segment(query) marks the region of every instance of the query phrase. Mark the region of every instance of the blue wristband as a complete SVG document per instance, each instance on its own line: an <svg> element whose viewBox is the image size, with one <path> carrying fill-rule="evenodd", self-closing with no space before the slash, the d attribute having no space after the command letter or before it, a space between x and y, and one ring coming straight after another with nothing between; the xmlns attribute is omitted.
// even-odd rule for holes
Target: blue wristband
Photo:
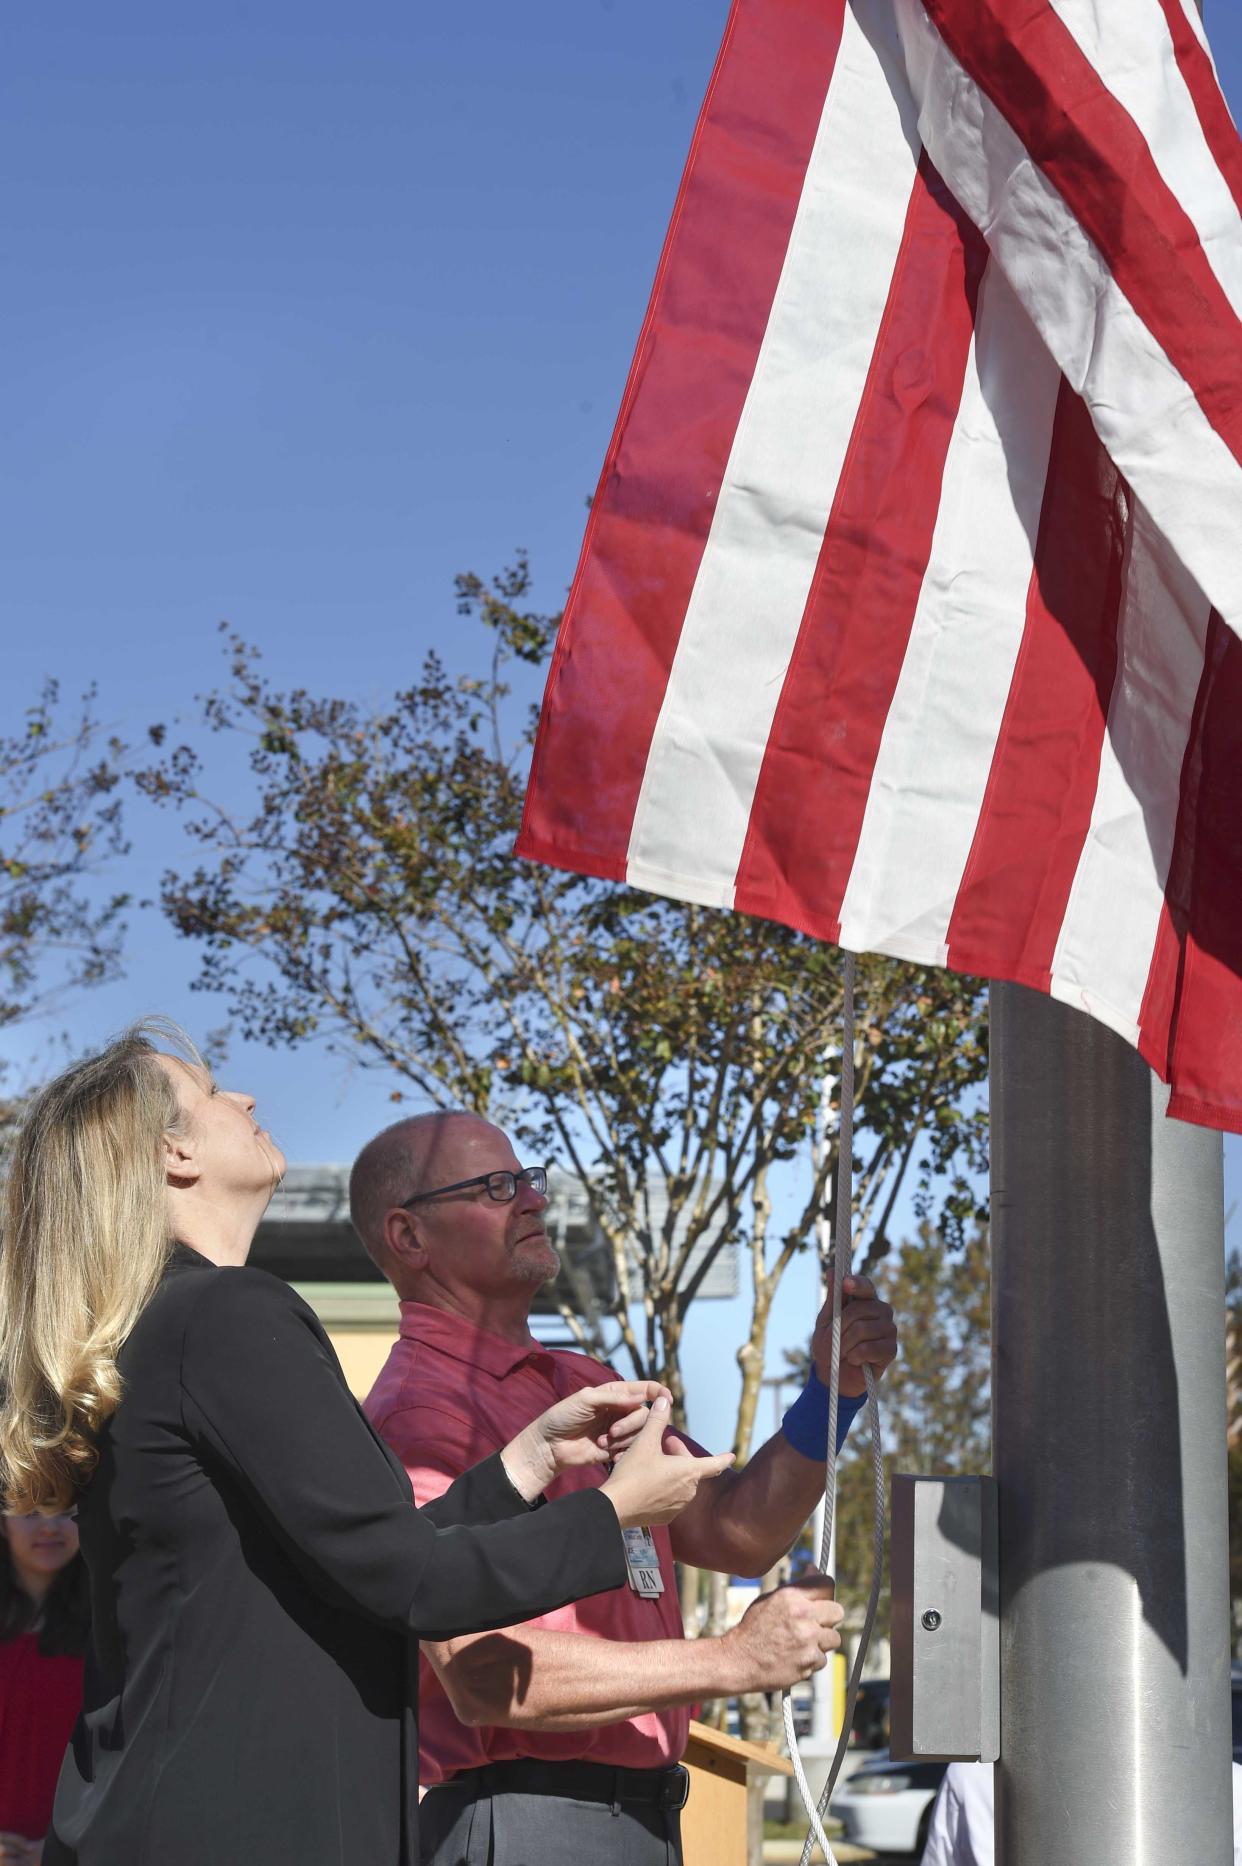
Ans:
<svg viewBox="0 0 1242 1866"><path fill-rule="evenodd" d="M795 1451L822 1464L827 1458L830 1392L812 1367L806 1387L784 1415L782 1430L787 1441ZM841 1450L853 1421L866 1402L866 1394L858 1396L839 1396L837 1419L837 1452Z"/></svg>

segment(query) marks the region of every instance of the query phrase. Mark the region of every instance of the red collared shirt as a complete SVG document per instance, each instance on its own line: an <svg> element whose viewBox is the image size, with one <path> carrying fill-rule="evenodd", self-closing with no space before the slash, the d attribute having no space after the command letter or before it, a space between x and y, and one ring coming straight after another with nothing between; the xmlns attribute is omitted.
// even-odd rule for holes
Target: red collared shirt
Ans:
<svg viewBox="0 0 1242 1866"><path fill-rule="evenodd" d="M617 1377L612 1370L583 1355L508 1342L459 1318L426 1305L403 1300L399 1336L365 1403L369 1419L405 1464L419 1505L441 1494L462 1471L501 1448L553 1402L585 1386L603 1384ZM467 1768L522 1756L553 1760L587 1758L615 1766L662 1767L678 1760L685 1748L690 1708L646 1713L623 1722L569 1733L465 1726L458 1721L425 1655L420 1660L420 1781L429 1786ZM665 1592L654 1600L640 1597L626 1585L577 1602L529 1623L553 1630L625 1642L683 1637L673 1559L667 1528L654 1528ZM606 1466L587 1466L566 1472L550 1487L549 1496L605 1481Z"/></svg>

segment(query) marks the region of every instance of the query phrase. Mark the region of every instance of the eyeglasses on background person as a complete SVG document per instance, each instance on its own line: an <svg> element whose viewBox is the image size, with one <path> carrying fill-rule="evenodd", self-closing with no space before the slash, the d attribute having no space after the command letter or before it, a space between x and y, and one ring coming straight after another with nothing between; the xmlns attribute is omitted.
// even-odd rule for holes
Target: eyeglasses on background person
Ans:
<svg viewBox="0 0 1242 1866"><path fill-rule="evenodd" d="M514 1199L519 1184L524 1184L540 1196L546 1193L548 1168L543 1166L525 1168L515 1173L508 1170L498 1170L418 1194L401 1203L400 1210L421 1202L477 1186L485 1186L488 1198L496 1202L507 1203Z"/></svg>

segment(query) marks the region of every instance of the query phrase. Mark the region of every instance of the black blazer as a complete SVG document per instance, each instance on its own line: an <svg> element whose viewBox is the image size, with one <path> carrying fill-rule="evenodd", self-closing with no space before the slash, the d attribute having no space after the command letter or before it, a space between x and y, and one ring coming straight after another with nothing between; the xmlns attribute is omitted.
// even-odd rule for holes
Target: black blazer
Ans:
<svg viewBox="0 0 1242 1866"><path fill-rule="evenodd" d="M435 1638L511 1624L625 1581L623 1541L609 1500L590 1487L532 1512L509 1483L497 1456L473 1468L433 1505L417 1510L403 1468L365 1421L315 1314L284 1282L258 1269L220 1269L182 1245L119 1357L125 1396L101 1435L99 1465L78 1506L94 1616L82 1711L59 1780L46 1866L417 1866L417 1635Z"/></svg>

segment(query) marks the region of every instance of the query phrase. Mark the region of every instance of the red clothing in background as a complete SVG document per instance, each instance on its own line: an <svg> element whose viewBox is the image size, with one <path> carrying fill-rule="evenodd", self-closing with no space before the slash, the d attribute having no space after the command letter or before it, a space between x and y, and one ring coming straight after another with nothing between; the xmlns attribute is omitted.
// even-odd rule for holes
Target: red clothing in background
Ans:
<svg viewBox="0 0 1242 1866"><path fill-rule="evenodd" d="M617 1379L616 1372L585 1356L559 1350L515 1345L431 1306L402 1301L400 1334L364 1406L370 1421L405 1464L419 1506L442 1493L461 1472L500 1449L547 1407L576 1390ZM659 1768L678 1761L684 1749L691 1712L685 1707L643 1713L627 1721L570 1732L468 1727L459 1722L428 1661L420 1656L420 1783L429 1787L464 1769L518 1757L560 1760L579 1757L616 1766ZM618 1642L681 1638L683 1632L668 1528L656 1527L654 1531L665 1591L657 1598L641 1598L627 1585L573 1603L529 1624ZM563 1472L548 1489L548 1497L604 1482L608 1469L600 1464Z"/></svg>
<svg viewBox="0 0 1242 1866"><path fill-rule="evenodd" d="M57 1778L70 1736L81 1706L84 1662L81 1657L40 1655L37 1633L27 1633L0 1643L0 1830L40 1841L49 1830Z"/></svg>

